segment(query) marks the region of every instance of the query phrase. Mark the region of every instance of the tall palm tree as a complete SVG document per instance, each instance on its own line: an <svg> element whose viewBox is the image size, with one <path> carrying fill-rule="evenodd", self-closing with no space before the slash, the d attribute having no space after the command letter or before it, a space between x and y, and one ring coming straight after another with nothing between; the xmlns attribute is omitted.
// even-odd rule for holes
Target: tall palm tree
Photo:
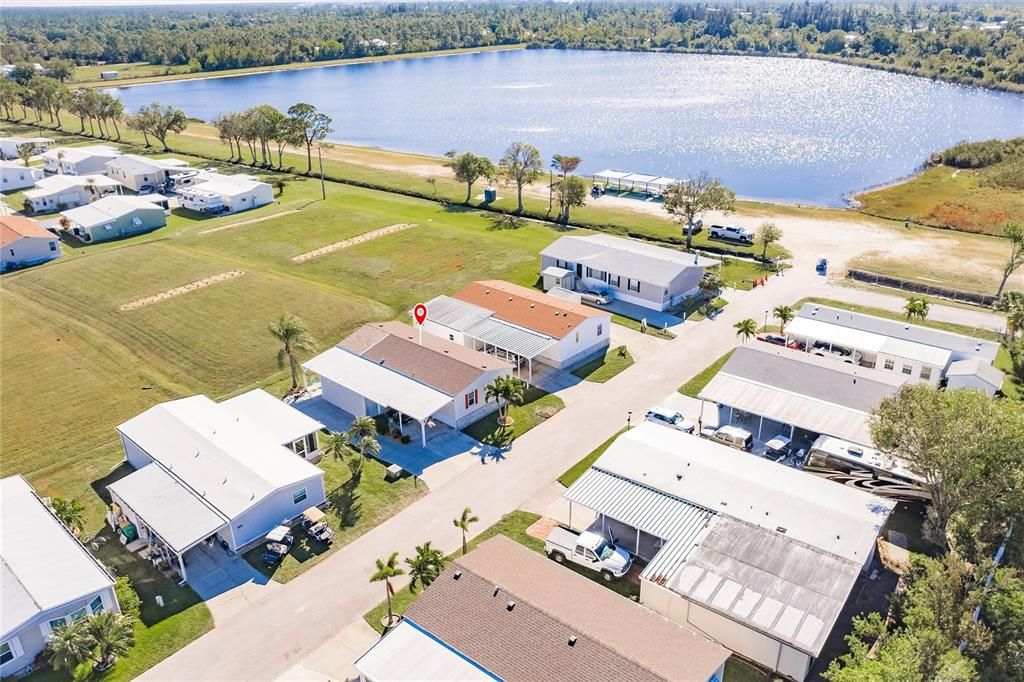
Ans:
<svg viewBox="0 0 1024 682"><path fill-rule="evenodd" d="M376 571L370 578L370 582L385 582L388 614L388 622L387 627L391 627L395 619L393 611L392 600L394 592L389 579L405 574L403 570L397 566L398 552L393 552L386 561L379 559L376 560Z"/></svg>
<svg viewBox="0 0 1024 682"><path fill-rule="evenodd" d="M380 453L380 444L377 438L377 423L372 417L366 416L360 416L354 420L347 433L350 443L354 445L362 457L375 456Z"/></svg>
<svg viewBox="0 0 1024 682"><path fill-rule="evenodd" d="M95 177L90 176L86 178L85 187L91 198L91 201L96 201L99 197L99 189Z"/></svg>
<svg viewBox="0 0 1024 682"><path fill-rule="evenodd" d="M459 517L453 520L453 525L461 530L462 536L462 554L464 555L468 552L467 538L467 534L470 524L480 521L478 517L474 515L471 508L466 506Z"/></svg>
<svg viewBox="0 0 1024 682"><path fill-rule="evenodd" d="M509 425L508 416L508 410L511 405L521 405L524 400L525 383L519 379L511 376L499 376L485 387L485 399L489 401L493 399L497 401L499 420L499 424L504 427Z"/></svg>
<svg viewBox="0 0 1024 682"><path fill-rule="evenodd" d="M350 439L348 433L344 432L333 432L324 438L323 450L324 454L336 460L343 460L347 454L350 444Z"/></svg>
<svg viewBox="0 0 1024 682"><path fill-rule="evenodd" d="M746 342L757 333L757 322L749 317L736 323L734 327L737 331L737 336L741 338L744 343Z"/></svg>
<svg viewBox="0 0 1024 682"><path fill-rule="evenodd" d="M46 648L50 663L55 670L73 670L84 661L90 658L94 650L96 642L89 630L86 619L82 619L54 629L47 643Z"/></svg>
<svg viewBox="0 0 1024 682"><path fill-rule="evenodd" d="M930 305L926 298L912 296L907 298L904 308L904 315L909 320L915 318L923 320L928 316Z"/></svg>
<svg viewBox="0 0 1024 682"><path fill-rule="evenodd" d="M784 330L785 325L792 321L795 316L795 311L790 305L780 305L774 308L773 313L774 318L780 320L780 332L781 334Z"/></svg>
<svg viewBox="0 0 1024 682"><path fill-rule="evenodd" d="M82 532L86 523L85 507L75 500L71 499L56 497L51 500L51 508L57 518L70 530L76 535Z"/></svg>
<svg viewBox="0 0 1024 682"><path fill-rule="evenodd" d="M117 658L126 654L135 645L134 624L130 617L119 613L111 612L102 612L87 619L89 631L94 641L96 668L103 671L115 663Z"/></svg>
<svg viewBox="0 0 1024 682"><path fill-rule="evenodd" d="M409 568L408 573L410 577L410 591L415 592L420 584L426 589L440 574L444 567L445 561L444 554L438 549L432 547L431 542L427 541L422 545L416 547L416 554L412 557L406 557L405 561Z"/></svg>
<svg viewBox="0 0 1024 682"><path fill-rule="evenodd" d="M295 355L296 351L311 350L315 347L316 342L310 333L306 324L296 316L288 313L282 315L276 323L272 323L269 327L269 331L282 345L277 357L279 367L283 367L287 359L291 373L293 392L298 386L298 362Z"/></svg>

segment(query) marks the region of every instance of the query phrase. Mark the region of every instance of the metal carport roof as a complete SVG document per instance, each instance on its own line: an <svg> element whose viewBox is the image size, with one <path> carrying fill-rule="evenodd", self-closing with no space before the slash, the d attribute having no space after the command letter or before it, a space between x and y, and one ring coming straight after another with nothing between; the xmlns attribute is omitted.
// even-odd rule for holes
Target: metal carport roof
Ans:
<svg viewBox="0 0 1024 682"><path fill-rule="evenodd" d="M464 334L489 345L493 345L516 355L531 359L539 355L558 342L555 339L492 317L477 322L464 330Z"/></svg>

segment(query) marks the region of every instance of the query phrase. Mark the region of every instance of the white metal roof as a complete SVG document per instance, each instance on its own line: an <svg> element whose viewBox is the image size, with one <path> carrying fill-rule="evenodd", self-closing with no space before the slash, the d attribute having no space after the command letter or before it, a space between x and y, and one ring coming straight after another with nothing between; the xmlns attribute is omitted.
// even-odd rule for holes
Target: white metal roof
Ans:
<svg viewBox="0 0 1024 682"><path fill-rule="evenodd" d="M555 266L549 266L543 270L542 273L544 275L560 278L566 275L571 274L571 271L564 268L559 267Z"/></svg>
<svg viewBox="0 0 1024 682"><path fill-rule="evenodd" d="M304 368L349 389L382 406L392 408L417 420L423 421L453 401L451 397L437 390L339 347L334 347L302 364Z"/></svg>
<svg viewBox="0 0 1024 682"><path fill-rule="evenodd" d="M98 174L92 174L83 176L57 175L41 178L35 182L35 188L25 192L26 198L32 198L48 196L73 188L77 189L84 188L91 184L100 189L122 186L119 182L104 175Z"/></svg>
<svg viewBox="0 0 1024 682"><path fill-rule="evenodd" d="M676 178L666 177L658 177L649 183L650 185L659 187L663 189L675 183L679 182Z"/></svg>
<svg viewBox="0 0 1024 682"><path fill-rule="evenodd" d="M272 442L284 445L289 444L309 434L324 428L324 425L261 389L255 389L221 402L220 406L242 420L265 432Z"/></svg>
<svg viewBox="0 0 1024 682"><path fill-rule="evenodd" d="M201 394L156 405L119 426L118 430L230 520L279 489L323 475L321 470L273 439L257 425L239 420L232 412Z"/></svg>
<svg viewBox="0 0 1024 682"><path fill-rule="evenodd" d="M621 435L595 463L593 467L634 481L704 508L769 529L785 528L787 536L862 565L871 552L878 533L896 502L891 501L692 435L644 422Z"/></svg>
<svg viewBox="0 0 1024 682"><path fill-rule="evenodd" d="M659 178L657 176L638 173L631 173L622 179L625 181L640 184L647 184Z"/></svg>
<svg viewBox="0 0 1024 682"><path fill-rule="evenodd" d="M175 551L181 553L218 531L229 521L212 506L168 473L157 463L145 466L106 487L136 513Z"/></svg>
<svg viewBox="0 0 1024 682"><path fill-rule="evenodd" d="M631 174L630 172L617 171L609 169L605 169L593 175L595 180L605 180L616 181L625 178Z"/></svg>
<svg viewBox="0 0 1024 682"><path fill-rule="evenodd" d="M105 224L140 210L145 211L157 210L162 213L163 209L151 200L144 197L129 195L110 195L86 205L62 211L61 214L74 223L86 228L94 227Z"/></svg>
<svg viewBox="0 0 1024 682"><path fill-rule="evenodd" d="M263 187L270 188L269 184L253 180L248 176L220 176L216 178L183 188L179 191L180 195L187 197L192 195L199 196L223 196L232 197L241 195Z"/></svg>
<svg viewBox="0 0 1024 682"><path fill-rule="evenodd" d="M449 296L441 295L432 299L425 304L427 311L427 319L456 331L462 331L480 321L492 316L493 312L484 308Z"/></svg>
<svg viewBox="0 0 1024 682"><path fill-rule="evenodd" d="M354 666L367 680L385 680L398 682L491 681L500 679L433 636L428 634L411 620L404 619L354 662Z"/></svg>
<svg viewBox="0 0 1024 682"><path fill-rule="evenodd" d="M40 613L97 592L113 584L113 579L45 506L20 474L0 480L0 591L0 639L5 640L7 634L17 629Z"/></svg>
<svg viewBox="0 0 1024 682"><path fill-rule="evenodd" d="M719 264L719 261L693 254L645 243L641 241L602 234L584 236L566 236L560 238L541 251L542 256L587 265L593 268L661 286L666 286L688 268L704 268Z"/></svg>
<svg viewBox="0 0 1024 682"><path fill-rule="evenodd" d="M956 361L952 363L947 370L946 377L960 377L973 376L978 378L993 387L997 389L1001 388L1005 376L1002 371L987 363L977 358Z"/></svg>
<svg viewBox="0 0 1024 682"><path fill-rule="evenodd" d="M59 159L58 154L63 154L63 161L73 163L96 157L114 158L122 153L117 149L104 145L89 145L91 146L73 147L59 147L48 150L41 156L56 161Z"/></svg>
<svg viewBox="0 0 1024 682"><path fill-rule="evenodd" d="M157 170L183 170L188 169L188 162L174 158L165 158L161 159L130 154L124 154L106 163L106 168L118 168L133 173L151 172Z"/></svg>
<svg viewBox="0 0 1024 682"><path fill-rule="evenodd" d="M557 343L556 339L493 317L489 317L474 324L464 330L465 334L484 343L496 346L522 357L533 358L539 355L549 348Z"/></svg>
<svg viewBox="0 0 1024 682"><path fill-rule="evenodd" d="M949 350L912 341L890 337L856 328L837 325L822 320L803 317L798 317L787 325L786 333L797 338L819 340L853 349L875 353L883 353L937 367L944 368L948 362L951 354Z"/></svg>

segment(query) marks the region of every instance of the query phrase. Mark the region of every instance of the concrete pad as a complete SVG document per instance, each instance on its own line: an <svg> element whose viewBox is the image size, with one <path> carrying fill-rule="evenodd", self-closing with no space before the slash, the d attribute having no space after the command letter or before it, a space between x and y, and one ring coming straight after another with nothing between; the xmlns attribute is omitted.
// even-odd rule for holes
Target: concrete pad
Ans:
<svg viewBox="0 0 1024 682"><path fill-rule="evenodd" d="M302 663L298 673L313 671L324 674L326 677L300 678L290 679L313 679L356 680L359 676L353 665L354 661L378 641L381 636L360 617L341 630L310 654Z"/></svg>
<svg viewBox="0 0 1024 682"><path fill-rule="evenodd" d="M703 427L718 427L718 410L716 405L712 403L705 403L702 410L702 401L673 391L660 402L653 405L673 409L694 422L694 424L701 423Z"/></svg>
<svg viewBox="0 0 1024 682"><path fill-rule="evenodd" d="M683 319L667 313L654 310L620 300L612 300L611 303L599 306L591 306L600 310L638 321L646 320L648 325L660 329L666 326L670 329L683 323Z"/></svg>

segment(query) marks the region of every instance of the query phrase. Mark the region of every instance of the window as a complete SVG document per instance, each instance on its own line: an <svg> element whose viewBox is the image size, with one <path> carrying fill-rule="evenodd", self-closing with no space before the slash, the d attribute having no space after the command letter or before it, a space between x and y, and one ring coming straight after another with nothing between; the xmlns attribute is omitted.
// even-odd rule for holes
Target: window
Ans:
<svg viewBox="0 0 1024 682"><path fill-rule="evenodd" d="M640 282L637 280L627 279L627 286L628 290L633 291L639 293L640 291Z"/></svg>
<svg viewBox="0 0 1024 682"><path fill-rule="evenodd" d="M477 404L478 398L477 390L474 389L473 391L466 394L465 397L465 405L467 409L472 406Z"/></svg>
<svg viewBox="0 0 1024 682"><path fill-rule="evenodd" d="M293 451L298 455L305 457L307 453L306 442L305 438L303 438L293 442L292 447Z"/></svg>
<svg viewBox="0 0 1024 682"><path fill-rule="evenodd" d="M316 433L311 433L306 436L307 452L316 452L319 448Z"/></svg>
<svg viewBox="0 0 1024 682"><path fill-rule="evenodd" d="M616 275L609 274L607 282L611 286L618 288L620 288L620 276Z"/></svg>
<svg viewBox="0 0 1024 682"><path fill-rule="evenodd" d="M307 499L307 492L305 488L303 488L293 493L293 504L297 504Z"/></svg>
<svg viewBox="0 0 1024 682"><path fill-rule="evenodd" d="M97 614L103 611L104 609L102 597L98 595L90 602L89 608L92 614Z"/></svg>
<svg viewBox="0 0 1024 682"><path fill-rule="evenodd" d="M920 373L920 378L926 381L930 380L931 375L932 371L930 367L922 367Z"/></svg>
<svg viewBox="0 0 1024 682"><path fill-rule="evenodd" d="M140 217L136 216L132 218L132 224L137 227L141 226L142 225L142 221Z"/></svg>
<svg viewBox="0 0 1024 682"><path fill-rule="evenodd" d="M603 324L598 324L597 329L597 336L599 337L603 335Z"/></svg>
<svg viewBox="0 0 1024 682"><path fill-rule="evenodd" d="M57 245L55 241L50 241L49 244L50 251L55 252L58 250L58 249Z"/></svg>
<svg viewBox="0 0 1024 682"><path fill-rule="evenodd" d="M454 334L449 334L449 339L450 341L454 341Z"/></svg>
<svg viewBox="0 0 1024 682"><path fill-rule="evenodd" d="M86 617L87 613L87 608L83 607L73 612L69 616L72 622L80 620Z"/></svg>
<svg viewBox="0 0 1024 682"><path fill-rule="evenodd" d="M0 644L0 664L4 664L14 659L15 657L11 643L12 642L4 642Z"/></svg>
<svg viewBox="0 0 1024 682"><path fill-rule="evenodd" d="M906 375L911 375L912 373L912 366L907 364L903 364L902 367L902 373Z"/></svg>
<svg viewBox="0 0 1024 682"><path fill-rule="evenodd" d="M52 631L59 629L66 626L67 622L64 617L60 617L49 621L49 626Z"/></svg>
<svg viewBox="0 0 1024 682"><path fill-rule="evenodd" d="M891 359L886 359L884 362L884 369L889 370L891 370L890 371L894 369L894 361Z"/></svg>

